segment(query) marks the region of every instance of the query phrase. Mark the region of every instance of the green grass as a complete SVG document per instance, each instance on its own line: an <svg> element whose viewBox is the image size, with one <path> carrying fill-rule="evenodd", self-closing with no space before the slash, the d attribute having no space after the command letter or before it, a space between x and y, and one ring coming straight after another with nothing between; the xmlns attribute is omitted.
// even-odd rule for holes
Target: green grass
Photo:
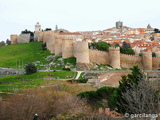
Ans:
<svg viewBox="0 0 160 120"><path fill-rule="evenodd" d="M44 81L45 80L31 80L27 81L23 81L10 83L6 83L0 84L0 91L5 92L14 92L27 88L33 88L38 86L43 85Z"/></svg>
<svg viewBox="0 0 160 120"><path fill-rule="evenodd" d="M75 66L76 64L76 58L75 57L71 57L71 58L64 59L64 63L66 64L67 63L73 63L71 64Z"/></svg>
<svg viewBox="0 0 160 120"><path fill-rule="evenodd" d="M43 83L47 81L43 80L43 78L53 78L66 79L73 78L75 77L77 73L70 71L58 71L54 72L40 72L29 75L24 74L20 75L16 75L10 76L0 77L0 83L1 81L0 88L0 92L14 92L18 91L22 89L29 88L33 88L37 86L38 86L45 84ZM7 83L2 83L2 82L6 82Z"/></svg>
<svg viewBox="0 0 160 120"><path fill-rule="evenodd" d="M63 79L74 78L76 75L76 73L71 71L58 71L54 72L39 72L32 74L29 75L25 74L19 75L14 75L10 76L0 77L0 83L3 82L13 81L17 81L18 83L18 81L27 80L37 79L50 78L58 78Z"/></svg>
<svg viewBox="0 0 160 120"><path fill-rule="evenodd" d="M14 44L6 46L4 46L0 47L0 67L4 67L17 68L19 65L20 67L18 68L24 68L24 66L26 63L40 61L40 63L47 64L50 62L48 61L46 61L45 58L50 55L53 55L47 50L43 51L41 47L42 42L32 42L28 43L22 43Z"/></svg>
<svg viewBox="0 0 160 120"><path fill-rule="evenodd" d="M63 61L55 60L54 61L55 65L51 67L51 70L62 70L63 69L65 65L72 67L70 68L75 68L76 64L76 58L74 57L70 57L72 58L63 59ZM58 58L56 59L61 58L63 57L61 56L56 56Z"/></svg>

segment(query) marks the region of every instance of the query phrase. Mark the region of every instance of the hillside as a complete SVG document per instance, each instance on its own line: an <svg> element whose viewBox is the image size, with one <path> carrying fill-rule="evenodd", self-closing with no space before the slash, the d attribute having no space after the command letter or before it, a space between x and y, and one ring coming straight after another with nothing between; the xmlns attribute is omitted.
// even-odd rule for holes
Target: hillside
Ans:
<svg viewBox="0 0 160 120"><path fill-rule="evenodd" d="M4 67L17 68L23 68L26 63L30 62L34 62L38 61L43 64L47 64L50 62L44 59L49 55L53 55L47 50L43 51L41 47L42 42L31 42L29 43L24 43L14 44L6 46L4 46L0 47L0 67Z"/></svg>

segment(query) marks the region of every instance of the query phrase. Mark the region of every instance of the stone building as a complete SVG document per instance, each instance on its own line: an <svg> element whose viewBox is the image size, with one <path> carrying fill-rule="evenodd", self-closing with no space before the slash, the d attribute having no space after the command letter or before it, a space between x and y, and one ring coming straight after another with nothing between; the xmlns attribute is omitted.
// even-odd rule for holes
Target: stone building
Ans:
<svg viewBox="0 0 160 120"><path fill-rule="evenodd" d="M116 26L117 30L118 28L122 28L123 26L123 22L119 21L117 23L116 21Z"/></svg>

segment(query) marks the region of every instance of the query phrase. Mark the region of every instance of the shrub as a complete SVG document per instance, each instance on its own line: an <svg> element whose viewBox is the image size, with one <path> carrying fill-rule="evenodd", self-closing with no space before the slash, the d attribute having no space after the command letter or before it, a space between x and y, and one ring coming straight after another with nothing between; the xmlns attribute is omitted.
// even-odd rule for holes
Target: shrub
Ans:
<svg viewBox="0 0 160 120"><path fill-rule="evenodd" d="M74 80L69 80L66 82L75 83L87 83L88 79L77 79L79 80L72 79Z"/></svg>
<svg viewBox="0 0 160 120"><path fill-rule="evenodd" d="M69 68L63 68L63 70L70 71L72 70Z"/></svg>
<svg viewBox="0 0 160 120"><path fill-rule="evenodd" d="M37 70L36 66L32 63L28 63L25 67L26 74L30 74L38 72L37 71Z"/></svg>

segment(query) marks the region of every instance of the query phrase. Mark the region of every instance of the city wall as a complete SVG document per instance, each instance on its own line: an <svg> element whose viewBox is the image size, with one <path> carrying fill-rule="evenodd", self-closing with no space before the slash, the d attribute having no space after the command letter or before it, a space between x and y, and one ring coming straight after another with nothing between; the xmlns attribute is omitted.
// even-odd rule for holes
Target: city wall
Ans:
<svg viewBox="0 0 160 120"><path fill-rule="evenodd" d="M20 34L19 39L17 39L17 42L20 43L26 43L30 42L30 34Z"/></svg>
<svg viewBox="0 0 160 120"><path fill-rule="evenodd" d="M160 57L153 57L152 60L152 69L155 70L156 70L160 69Z"/></svg>
<svg viewBox="0 0 160 120"><path fill-rule="evenodd" d="M76 42L74 42L74 52L73 50L74 54L73 52L74 56L75 57L77 58L77 63L85 63L89 64L90 63L89 56L88 42L83 41L85 42L78 41Z"/></svg>
<svg viewBox="0 0 160 120"><path fill-rule="evenodd" d="M109 64L109 53L104 51L95 50L93 49L89 49L89 58L90 62L98 63L103 64Z"/></svg>
<svg viewBox="0 0 160 120"><path fill-rule="evenodd" d="M139 65L140 68L142 68L142 61L140 56L129 55L125 54L120 54L120 62L121 68L130 68L134 65Z"/></svg>
<svg viewBox="0 0 160 120"><path fill-rule="evenodd" d="M74 43L73 38L65 37L64 39L63 37L62 48L62 58L65 58L63 59L67 58L74 57L74 50L73 41Z"/></svg>
<svg viewBox="0 0 160 120"><path fill-rule="evenodd" d="M109 52L102 51L91 49L88 48L88 43L84 41L74 41L74 39L73 38L61 36L53 31L45 31L43 32L38 32L38 41L43 41L43 43L46 43L46 46L49 51L57 55L62 55L62 58L66 59L64 58L76 57L77 63L87 63L87 64L91 62L91 63L110 64L112 67L117 68L130 68L134 66L132 65L139 65L139 68L146 70L155 70L160 69L160 57L152 57L152 56L151 52L144 52L142 53L142 57L138 56L122 54L120 53L120 49L116 47L111 47L109 48ZM16 43L20 43L20 40L23 38L21 36L15 35L11 35L11 42L12 44ZM28 42L28 36L25 36L23 37L25 42ZM36 35L36 39L37 41L37 37Z"/></svg>

